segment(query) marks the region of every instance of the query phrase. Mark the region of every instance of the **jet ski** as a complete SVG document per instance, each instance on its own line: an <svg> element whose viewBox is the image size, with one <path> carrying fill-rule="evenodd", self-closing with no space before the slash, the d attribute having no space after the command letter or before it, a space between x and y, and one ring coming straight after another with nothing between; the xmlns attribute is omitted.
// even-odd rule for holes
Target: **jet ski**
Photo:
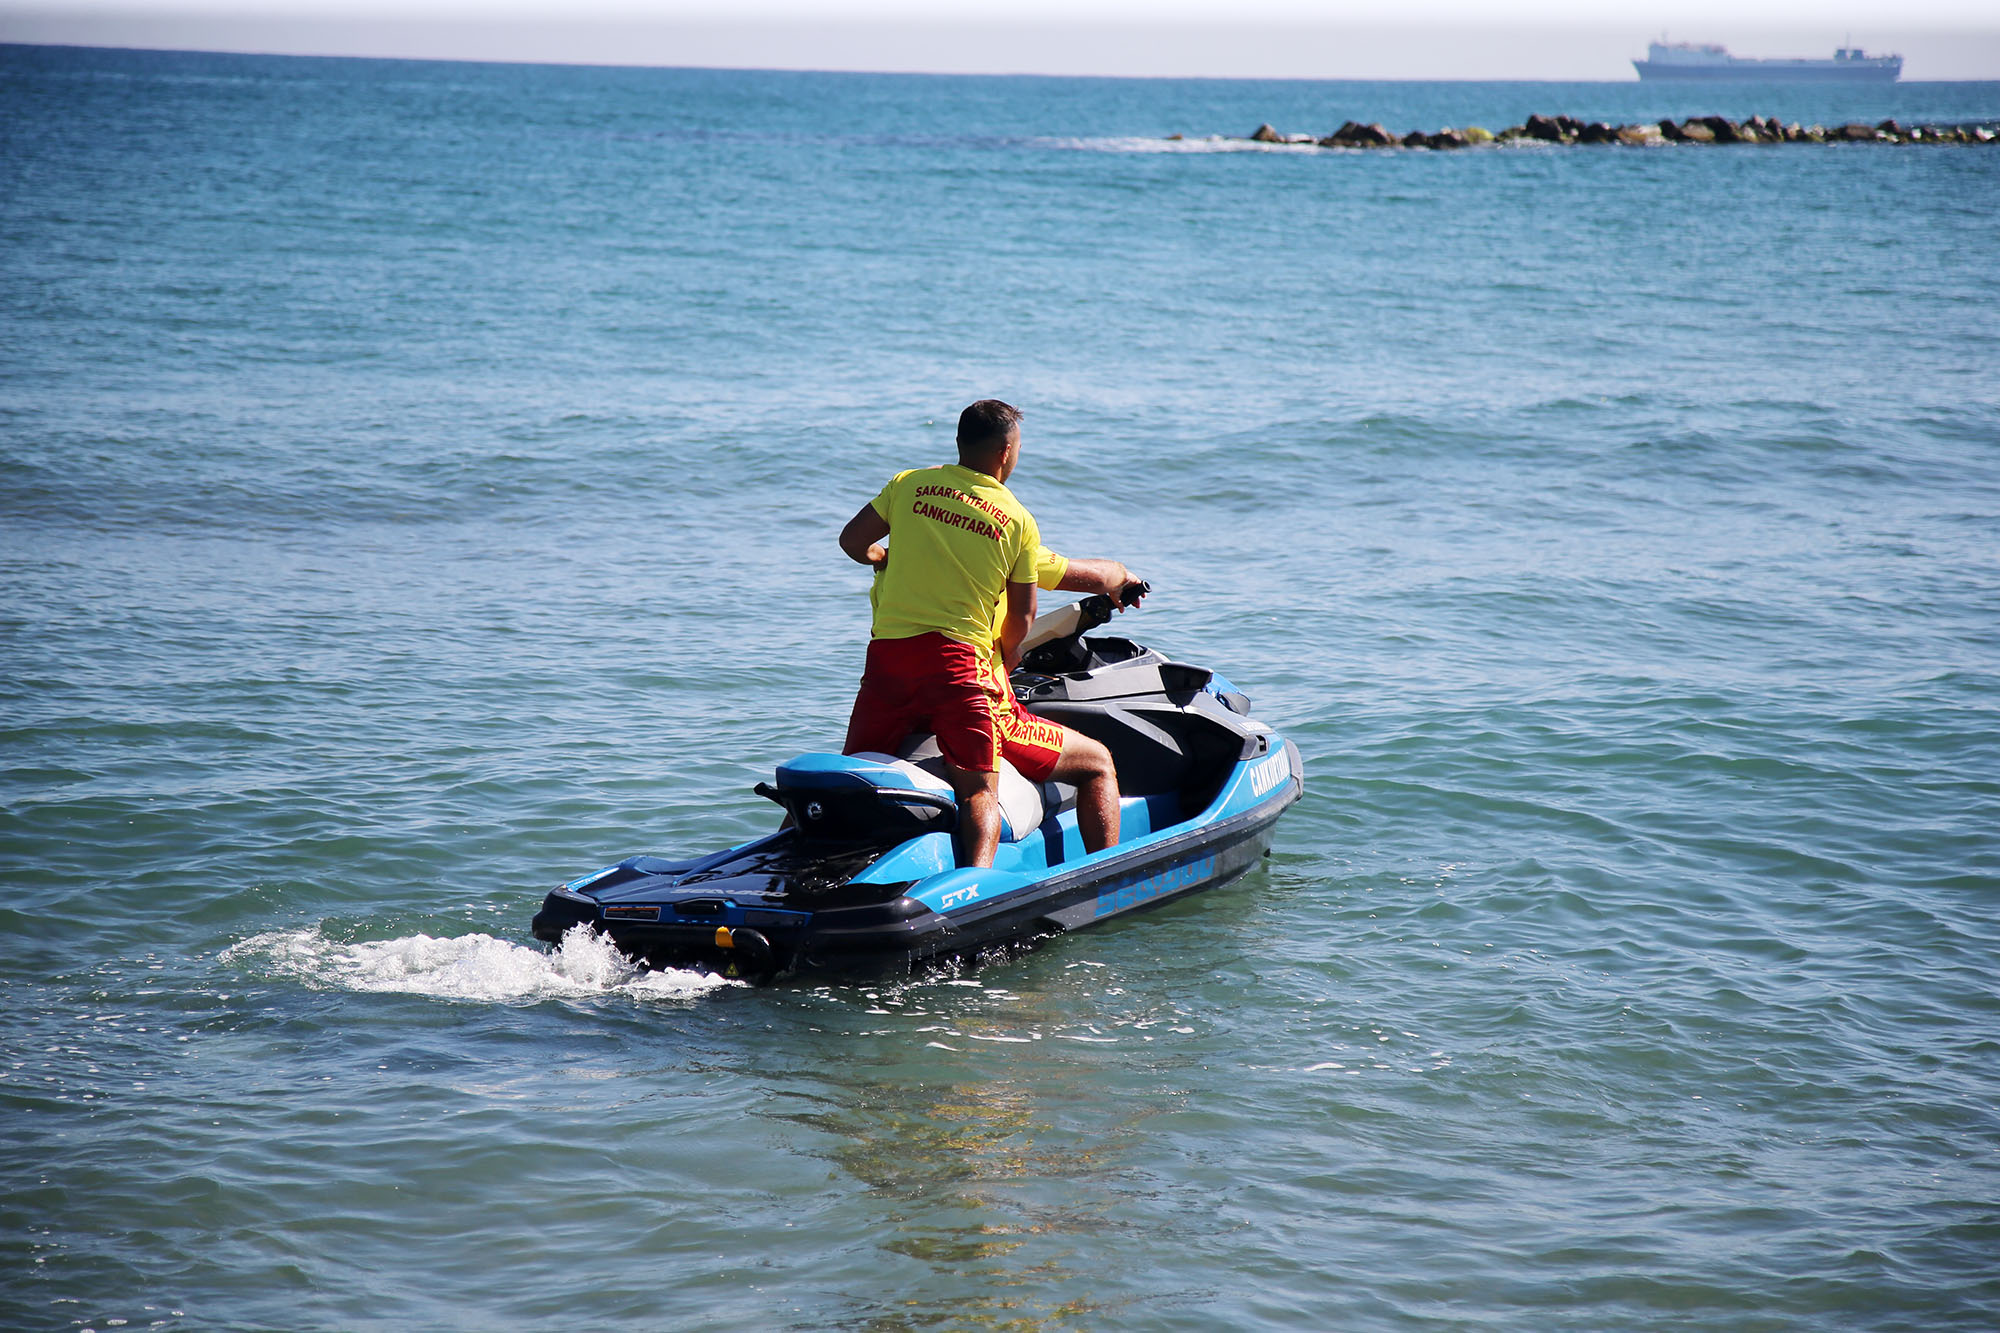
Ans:
<svg viewBox="0 0 2000 1333"><path fill-rule="evenodd" d="M752 790L786 812L779 830L737 847L685 859L639 854L572 880L549 893L531 925L536 939L553 944L581 925L602 933L627 955L655 968L689 967L763 983L792 974L913 969L1096 924L1230 882L1252 868L1268 850L1278 818L1303 792L1303 766L1297 746L1251 716L1249 699L1218 671L1175 661L1124 638L1086 636L1111 620L1111 598L1097 595L1035 621L1012 685L1024 709L1089 735L1111 750L1121 790L1121 842L1086 855L1077 822L1073 786L1033 783L1002 764L1002 840L991 868L958 866L954 850L958 808L933 736L913 736L894 754L801 753Z"/></svg>

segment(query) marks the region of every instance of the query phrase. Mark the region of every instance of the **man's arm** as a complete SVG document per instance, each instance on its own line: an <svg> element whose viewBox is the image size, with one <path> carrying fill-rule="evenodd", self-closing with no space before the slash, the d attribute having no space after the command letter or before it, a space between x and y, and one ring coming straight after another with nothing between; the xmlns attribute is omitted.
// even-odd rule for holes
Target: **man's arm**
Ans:
<svg viewBox="0 0 2000 1333"><path fill-rule="evenodd" d="M890 525L875 509L872 502L863 506L844 527L839 538L840 547L854 562L879 569L887 561L887 549L879 543L890 534Z"/></svg>
<svg viewBox="0 0 2000 1333"><path fill-rule="evenodd" d="M1034 582L1020 583L1008 582L1006 589L1006 606L1001 628L1000 645L1005 671L1009 676L1018 666L1021 653L1021 645L1036 615L1037 587Z"/></svg>
<svg viewBox="0 0 2000 1333"><path fill-rule="evenodd" d="M1091 594L1104 594L1112 597L1119 610L1125 609L1120 600L1125 588L1140 581L1118 560L1098 558L1071 558L1057 585L1058 590ZM1136 596L1132 605L1139 604Z"/></svg>

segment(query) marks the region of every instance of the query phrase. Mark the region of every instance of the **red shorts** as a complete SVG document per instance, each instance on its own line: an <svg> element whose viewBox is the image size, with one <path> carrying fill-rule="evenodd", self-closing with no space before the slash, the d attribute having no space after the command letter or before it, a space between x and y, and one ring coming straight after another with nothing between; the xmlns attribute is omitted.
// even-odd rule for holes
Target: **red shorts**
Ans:
<svg viewBox="0 0 2000 1333"><path fill-rule="evenodd" d="M995 772L1002 756L1031 782L1049 781L1068 733L1065 727L1024 712L1008 685L980 651L936 632L908 638L872 640L868 647L864 674L852 711L843 753L870 751L893 754L910 735L934 731L947 763L969 772Z"/></svg>

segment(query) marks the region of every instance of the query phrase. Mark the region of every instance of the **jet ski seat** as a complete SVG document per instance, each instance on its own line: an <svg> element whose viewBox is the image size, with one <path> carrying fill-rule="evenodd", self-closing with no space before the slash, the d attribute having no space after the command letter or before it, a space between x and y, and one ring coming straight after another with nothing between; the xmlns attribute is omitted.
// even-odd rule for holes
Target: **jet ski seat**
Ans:
<svg viewBox="0 0 2000 1333"><path fill-rule="evenodd" d="M1036 784L1027 779L1003 758L1000 768L1000 801L1003 819L1002 840L1008 842L1018 841L1035 831L1047 817L1067 812L1075 807L1078 791L1073 785L1059 783ZM941 750L934 735L920 733L907 739L898 749L897 759L914 766L950 790Z"/></svg>
<svg viewBox="0 0 2000 1333"><path fill-rule="evenodd" d="M851 755L816 753L800 755L777 769L775 788L764 792L787 808L806 833L845 840L881 836L912 836L936 826L956 801L935 736L921 733L908 739L895 755L867 751ZM1063 784L1035 785L1002 760L1000 789L1003 841L1016 842L1035 832L1051 810L1059 813L1075 806L1076 789Z"/></svg>

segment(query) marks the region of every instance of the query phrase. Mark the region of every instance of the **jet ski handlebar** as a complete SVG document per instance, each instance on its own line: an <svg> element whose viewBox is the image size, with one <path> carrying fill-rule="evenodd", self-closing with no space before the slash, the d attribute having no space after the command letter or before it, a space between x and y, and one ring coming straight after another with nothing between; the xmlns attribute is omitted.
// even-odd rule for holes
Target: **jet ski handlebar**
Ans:
<svg viewBox="0 0 2000 1333"><path fill-rule="evenodd" d="M1023 640L1022 648L1024 652L1057 640L1077 637L1110 621L1116 609L1134 607L1153 590L1149 582L1138 580L1120 587L1115 604L1112 594L1095 594L1038 617Z"/></svg>

